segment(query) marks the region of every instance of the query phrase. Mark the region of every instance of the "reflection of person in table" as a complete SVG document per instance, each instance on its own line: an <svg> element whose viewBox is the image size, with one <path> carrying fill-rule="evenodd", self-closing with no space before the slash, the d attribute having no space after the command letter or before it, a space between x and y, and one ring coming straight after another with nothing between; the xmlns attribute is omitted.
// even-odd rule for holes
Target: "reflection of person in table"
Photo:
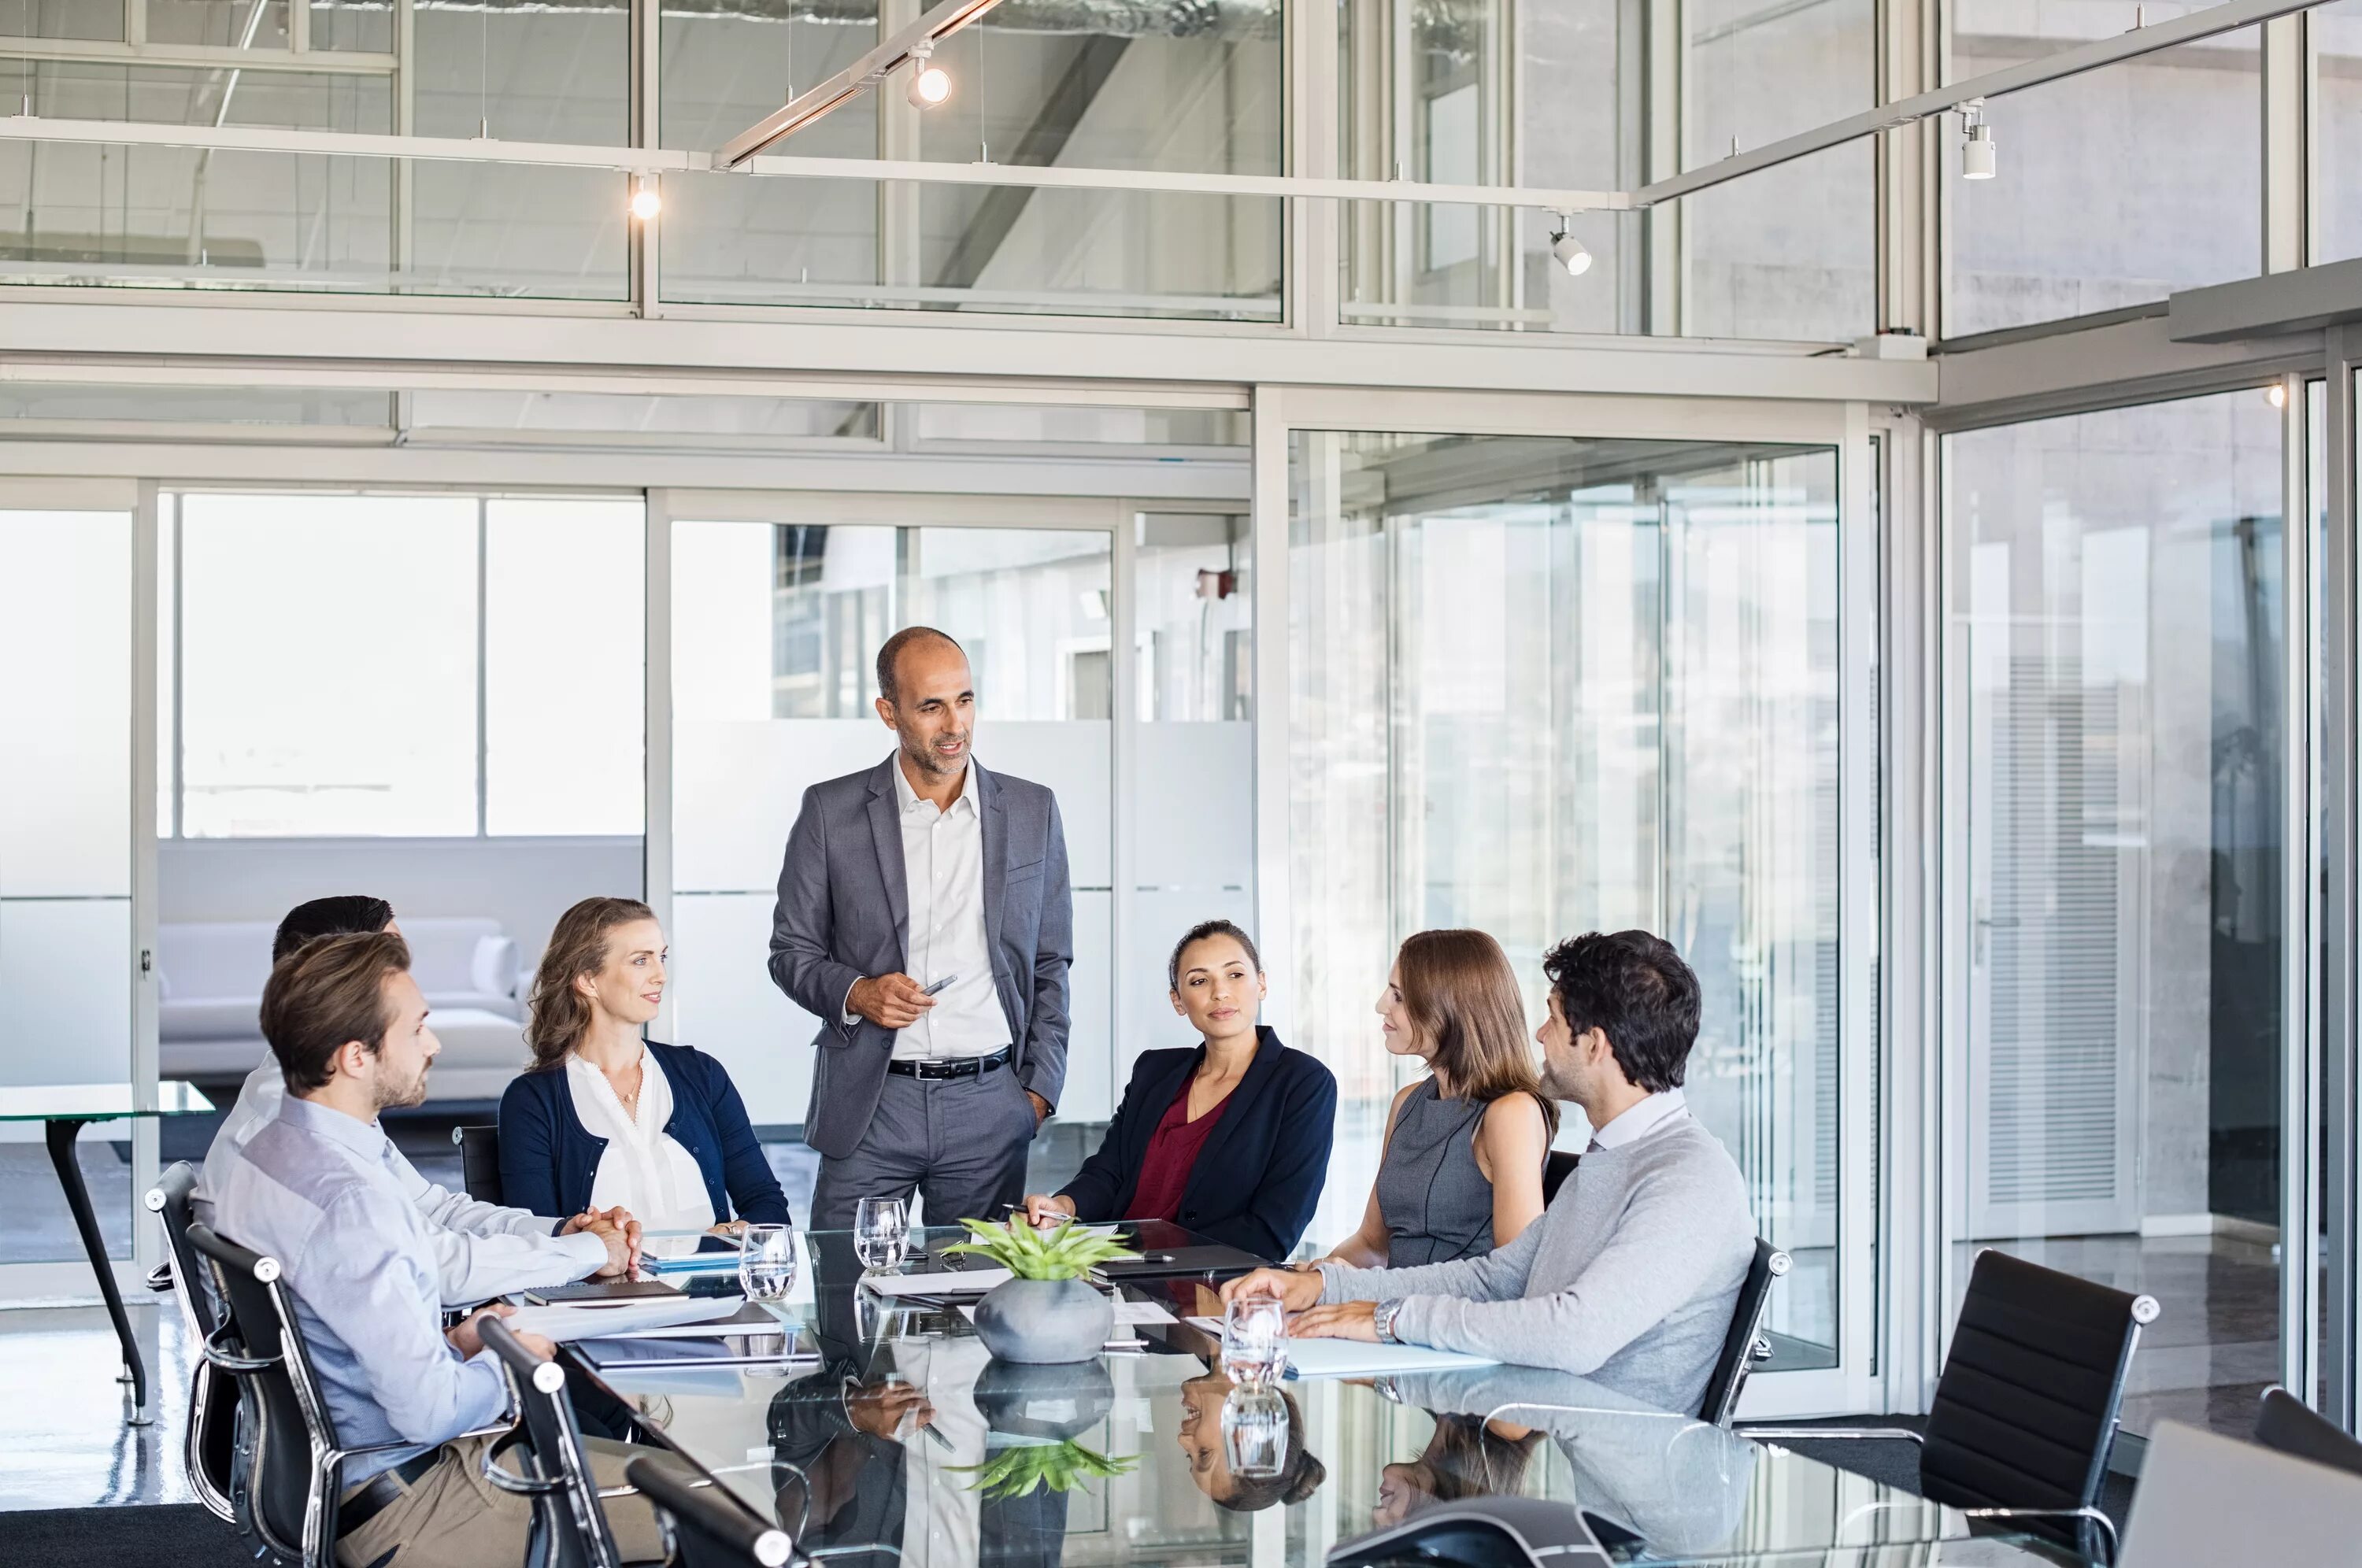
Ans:
<svg viewBox="0 0 2362 1568"><path fill-rule="evenodd" d="M991 1430L975 1398L976 1385L989 1358L979 1341L965 1334L870 1342L863 1336L855 1286L829 1285L817 1292L811 1329L823 1365L774 1396L768 1421L780 1483L780 1513L802 1548L873 1549L878 1560L953 1568L989 1563L1000 1568L1053 1568L1063 1553L1066 1496L1043 1487L1021 1497L983 1496L975 1472L991 1457Z"/></svg>
<svg viewBox="0 0 2362 1568"><path fill-rule="evenodd" d="M1231 1471L1221 1428L1221 1407L1235 1385L1221 1371L1215 1370L1187 1381L1181 1387L1182 1410L1175 1439L1188 1463L1193 1484L1217 1506L1231 1512L1256 1512L1278 1504L1297 1505L1311 1496L1326 1477L1325 1466L1307 1450L1305 1419L1294 1394L1281 1389L1288 1418L1288 1440L1279 1474L1272 1477L1240 1477Z"/></svg>
<svg viewBox="0 0 2362 1568"><path fill-rule="evenodd" d="M1399 1523L1424 1507L1473 1496L1519 1494L1532 1453L1541 1440L1539 1431L1504 1420L1488 1420L1479 1415L1438 1413L1429 1441L1417 1459L1386 1464L1382 1468L1378 1501L1373 1511L1373 1524L1381 1528Z"/></svg>
<svg viewBox="0 0 2362 1568"><path fill-rule="evenodd" d="M1643 1539L1653 1555L1683 1556L1717 1551L1740 1526L1760 1449L1728 1430L1659 1410L1592 1379L1529 1367L1496 1366L1397 1375L1379 1381L1385 1396L1436 1415L1439 1428L1488 1426L1494 1433L1532 1430L1549 1436L1568 1463L1571 1485L1562 1495L1595 1518ZM1515 1483L1483 1490L1516 1491ZM1406 1496L1411 1512L1422 1500ZM1418 1477L1405 1474L1406 1491Z"/></svg>
<svg viewBox="0 0 2362 1568"><path fill-rule="evenodd" d="M392 1143L387 1144L388 1167L424 1220L425 1239L434 1254L445 1305L466 1305L528 1288L624 1273L637 1240L637 1224L625 1210L576 1212L562 1220L522 1209L488 1204L426 1180ZM288 1096L283 1072L276 1056L267 1052L261 1064L249 1075L208 1150L193 1210L195 1219L210 1223L212 1198L255 1134L277 1117ZM391 904L379 897L350 895L313 900L290 910L275 932L272 953L274 968L308 942L337 935L399 932Z"/></svg>

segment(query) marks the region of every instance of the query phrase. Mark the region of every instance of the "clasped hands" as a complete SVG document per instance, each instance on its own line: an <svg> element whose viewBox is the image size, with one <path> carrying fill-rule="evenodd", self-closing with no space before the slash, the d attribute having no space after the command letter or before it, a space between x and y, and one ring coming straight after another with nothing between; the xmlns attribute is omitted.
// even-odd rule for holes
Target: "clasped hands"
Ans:
<svg viewBox="0 0 2362 1568"><path fill-rule="evenodd" d="M1364 1300L1319 1305L1324 1281L1318 1270L1261 1268L1223 1284L1219 1294L1225 1304L1242 1298L1266 1297L1278 1300L1289 1316L1287 1329L1291 1338L1332 1338L1378 1342L1374 1318L1376 1302Z"/></svg>
<svg viewBox="0 0 2362 1568"><path fill-rule="evenodd" d="M607 1259L594 1273L594 1277L629 1276L638 1265L642 1250L642 1225L623 1207L617 1206L605 1210L588 1209L568 1219L557 1234L590 1233L599 1237L607 1248Z"/></svg>

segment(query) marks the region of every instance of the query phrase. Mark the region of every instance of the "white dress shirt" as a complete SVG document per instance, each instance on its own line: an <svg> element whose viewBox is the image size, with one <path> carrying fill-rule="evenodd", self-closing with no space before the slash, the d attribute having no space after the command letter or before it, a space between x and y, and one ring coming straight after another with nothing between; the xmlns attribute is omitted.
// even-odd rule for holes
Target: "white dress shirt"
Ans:
<svg viewBox="0 0 2362 1568"><path fill-rule="evenodd" d="M966 767L961 792L947 812L921 798L909 782L898 756L891 767L899 804L909 922L905 969L922 988L955 977L955 982L933 998L935 1006L897 1034L890 1055L897 1061L950 1060L991 1055L1012 1043L993 976L983 900L983 846L976 767Z"/></svg>
<svg viewBox="0 0 2362 1568"><path fill-rule="evenodd" d="M574 1113L590 1134L607 1140L593 1182L589 1207L602 1210L621 1204L648 1231L704 1230L718 1220L701 1166L682 1145L664 1131L672 1115L673 1100L668 1078L643 1043L640 1053L641 1085L634 1110L626 1110L602 1070L571 1052L565 1064Z"/></svg>
<svg viewBox="0 0 2362 1568"><path fill-rule="evenodd" d="M389 1141L384 1162L403 1195L424 1217L425 1241L435 1258L444 1305L458 1307L520 1291L583 1278L606 1264L606 1248L599 1237L583 1232L563 1237L553 1233L564 1221L517 1209L487 1204L428 1181ZM287 1099L282 1072L273 1055L248 1076L205 1155L200 1186L193 1197L194 1218L211 1224L213 1198L253 1137L278 1117Z"/></svg>
<svg viewBox="0 0 2362 1568"><path fill-rule="evenodd" d="M1593 1132L1589 1149L1611 1149L1635 1143L1666 1127L1690 1119L1683 1091L1678 1087L1649 1095Z"/></svg>

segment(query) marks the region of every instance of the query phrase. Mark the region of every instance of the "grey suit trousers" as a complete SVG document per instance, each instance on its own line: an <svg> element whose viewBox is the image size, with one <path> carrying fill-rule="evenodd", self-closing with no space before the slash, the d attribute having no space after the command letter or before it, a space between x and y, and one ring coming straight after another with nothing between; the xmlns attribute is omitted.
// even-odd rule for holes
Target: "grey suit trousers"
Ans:
<svg viewBox="0 0 2362 1568"><path fill-rule="evenodd" d="M993 1219L997 1205L1022 1202L1027 1154L1037 1126L1033 1107L1014 1071L1005 1063L977 1077L931 1080L888 1073L877 1110L857 1146L845 1157L822 1159L809 1222L815 1231L850 1228L858 1198L921 1197L924 1223L949 1226L961 1218Z"/></svg>

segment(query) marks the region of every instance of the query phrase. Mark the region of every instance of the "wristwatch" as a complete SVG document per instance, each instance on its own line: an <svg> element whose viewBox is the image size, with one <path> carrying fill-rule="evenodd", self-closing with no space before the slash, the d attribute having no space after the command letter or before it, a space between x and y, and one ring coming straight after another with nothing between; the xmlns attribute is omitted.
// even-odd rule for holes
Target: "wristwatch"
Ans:
<svg viewBox="0 0 2362 1568"><path fill-rule="evenodd" d="M1373 1324L1377 1339L1384 1343L1400 1343L1394 1331L1395 1320L1403 1304L1402 1298L1388 1298L1376 1303L1373 1315Z"/></svg>

